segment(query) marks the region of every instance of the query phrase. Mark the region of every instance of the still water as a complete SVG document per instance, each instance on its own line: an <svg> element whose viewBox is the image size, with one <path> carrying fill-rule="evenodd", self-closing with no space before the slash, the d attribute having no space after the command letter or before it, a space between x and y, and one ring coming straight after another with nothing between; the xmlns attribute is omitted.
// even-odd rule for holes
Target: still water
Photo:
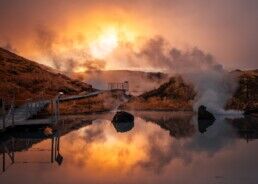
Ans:
<svg viewBox="0 0 258 184"><path fill-rule="evenodd" d="M29 130L25 133L19 132L14 133L4 140L1 140L0 183L5 184L19 183L36 184L97 183L105 183L162 184L170 183L177 184L189 183L194 184L258 184L258 123L256 118L217 117L216 122L198 122L196 117L190 113L184 112L133 112L134 118L134 124L122 132L111 123L114 113L96 115L64 117L63 125L54 134L46 136L42 130Z"/></svg>

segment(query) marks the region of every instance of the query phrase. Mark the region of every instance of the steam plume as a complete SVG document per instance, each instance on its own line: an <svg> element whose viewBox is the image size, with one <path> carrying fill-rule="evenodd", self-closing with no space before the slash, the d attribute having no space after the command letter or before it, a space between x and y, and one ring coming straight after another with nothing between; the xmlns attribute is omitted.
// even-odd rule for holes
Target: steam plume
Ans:
<svg viewBox="0 0 258 184"><path fill-rule="evenodd" d="M146 67L158 69L162 71L166 72L170 74L180 74L184 79L187 83L193 84L194 87L197 94L194 105L194 110L197 110L200 104L207 106L208 110L216 114L229 114L240 113L236 111L225 111L224 108L227 102L233 95L237 87L237 80L224 69L222 65L218 64L215 60L212 55L208 54L197 48L194 48L189 50L183 51L173 47L171 47L169 43L161 37L157 36L147 41L139 51L133 53L133 57L125 57L135 60L131 62L129 61L127 62L133 64L137 63L139 68L139 65L143 64L142 68Z"/></svg>
<svg viewBox="0 0 258 184"><path fill-rule="evenodd" d="M117 66L122 63L127 68L153 69L165 72L171 74L180 74L186 82L193 85L197 93L194 105L194 110L197 110L200 104L207 106L208 110L217 114L235 113L237 112L223 110L226 103L231 98L237 87L237 80L232 77L222 66L216 62L212 55L208 54L197 48L190 49L185 51L179 49L171 46L165 39L160 36L157 36L146 41L136 52L132 44L128 44L120 43L120 45L114 52L112 56L114 58L107 58L109 62L115 62ZM60 40L55 34L44 27L40 27L37 32L38 34L38 42L43 53L50 57L56 69L64 71L67 75L73 73L75 68L82 67L89 71L98 71L104 69L108 62L97 60L91 56L86 48L79 49L73 46L73 41L69 41L62 43L68 48L69 52L65 53L57 53L54 48L54 45Z"/></svg>
<svg viewBox="0 0 258 184"><path fill-rule="evenodd" d="M77 40L71 40L62 38L53 31L43 25L39 25L36 30L36 38L35 42L39 49L40 53L51 61L54 68L68 75L72 75L76 69L81 68L88 71L92 71L101 70L105 68L105 62L92 58L88 51L87 47L85 48L76 48L75 45L76 43L85 41L83 39L79 34ZM64 52L60 52L55 46L59 44L66 47L68 51Z"/></svg>

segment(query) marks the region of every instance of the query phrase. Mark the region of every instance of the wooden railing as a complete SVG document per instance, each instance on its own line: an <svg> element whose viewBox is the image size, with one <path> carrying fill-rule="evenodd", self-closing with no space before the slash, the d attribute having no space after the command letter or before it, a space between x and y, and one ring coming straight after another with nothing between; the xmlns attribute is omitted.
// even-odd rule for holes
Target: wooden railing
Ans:
<svg viewBox="0 0 258 184"><path fill-rule="evenodd" d="M0 124L0 129L1 131L1 129L5 130L6 128L11 126L15 126L17 122L25 121L30 118L37 114L47 106L50 104L51 106L51 112L49 120L50 123L55 123L59 121L60 112L59 111L59 100L62 93L59 93L59 94L55 96L55 98L48 100L43 100L41 97L40 101L38 97L37 96L37 100L33 99L28 99L22 102L18 101L19 106L15 105L15 99L12 100L11 105L9 101L8 106L4 99L1 99L1 109L2 113L0 115L1 120L0 121L1 122L2 119L2 124Z"/></svg>
<svg viewBox="0 0 258 184"><path fill-rule="evenodd" d="M54 98L46 100L47 99L36 97L36 101L35 99L28 99L24 101L20 101L19 100L17 104L14 98L11 103L11 104L6 105L6 101L2 100L1 99L2 111L2 117L0 113L0 130L12 126L12 127L16 125L17 123L20 125L22 124L19 122L24 122L29 119L36 115L47 106L50 105L51 111L51 113L49 119L49 123L55 124L59 122L60 116L60 114L59 105L61 101L65 101L76 100L96 96L104 92L105 91L98 91L83 95L77 95L62 97L63 93L58 93ZM8 112L6 112L8 108L6 107L10 107L9 108ZM2 125L1 122L1 118L2 120Z"/></svg>

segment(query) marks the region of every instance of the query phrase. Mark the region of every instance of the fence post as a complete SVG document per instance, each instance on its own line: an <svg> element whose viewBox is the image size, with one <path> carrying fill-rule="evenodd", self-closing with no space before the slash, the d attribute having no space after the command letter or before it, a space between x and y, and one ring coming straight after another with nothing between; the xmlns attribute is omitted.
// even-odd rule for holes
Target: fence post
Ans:
<svg viewBox="0 0 258 184"><path fill-rule="evenodd" d="M58 121L59 121L60 114L59 105L59 101L60 103L59 98L58 96L57 103L57 111Z"/></svg>
<svg viewBox="0 0 258 184"><path fill-rule="evenodd" d="M54 123L56 124L58 120L57 115L57 99L56 97L53 101L54 111Z"/></svg>
<svg viewBox="0 0 258 184"><path fill-rule="evenodd" d="M15 111L14 113L15 107L15 99L16 97L14 93L13 97L12 106L11 104L12 110L11 108L12 120L12 127L14 127L14 115Z"/></svg>
<svg viewBox="0 0 258 184"><path fill-rule="evenodd" d="M55 102L55 121L56 119L55 123L57 124L59 120L60 113L59 108L59 104L61 95L63 95L63 92L59 92L57 96L56 96L54 100Z"/></svg>
<svg viewBox="0 0 258 184"><path fill-rule="evenodd" d="M13 96L11 107L11 116L12 120L11 118L12 122L12 127L14 127L14 114L15 116L14 112L15 113L14 109L15 111L15 93Z"/></svg>
<svg viewBox="0 0 258 184"><path fill-rule="evenodd" d="M55 101L55 124L59 123L58 122L58 118L59 120L58 115L58 107L59 109L58 104L58 98L56 98Z"/></svg>
<svg viewBox="0 0 258 184"><path fill-rule="evenodd" d="M12 127L14 127L14 107L12 103L11 116L12 114Z"/></svg>
<svg viewBox="0 0 258 184"><path fill-rule="evenodd" d="M29 116L28 103L28 102L27 100L26 103L26 120Z"/></svg>
<svg viewBox="0 0 258 184"><path fill-rule="evenodd" d="M12 159L12 164L14 164L14 156L15 158L14 154L15 142L14 137L12 137L11 141L12 139L12 150L11 154L12 156L11 161Z"/></svg>
<svg viewBox="0 0 258 184"><path fill-rule="evenodd" d="M54 102L52 98L51 101L51 111L50 109L51 113L51 123L53 123L54 119Z"/></svg>
<svg viewBox="0 0 258 184"><path fill-rule="evenodd" d="M2 107L3 119L3 130L5 130L6 126L6 121L5 123L6 119L6 115L5 108L5 104L4 99L1 99L2 103Z"/></svg>
<svg viewBox="0 0 258 184"><path fill-rule="evenodd" d="M5 172L5 166L6 168L5 164L5 160L6 162L5 157L5 151L4 149L2 154L4 155L2 156L3 158L2 157L3 161L2 172Z"/></svg>
<svg viewBox="0 0 258 184"><path fill-rule="evenodd" d="M51 163L53 163L54 159L54 138L52 135L51 140Z"/></svg>

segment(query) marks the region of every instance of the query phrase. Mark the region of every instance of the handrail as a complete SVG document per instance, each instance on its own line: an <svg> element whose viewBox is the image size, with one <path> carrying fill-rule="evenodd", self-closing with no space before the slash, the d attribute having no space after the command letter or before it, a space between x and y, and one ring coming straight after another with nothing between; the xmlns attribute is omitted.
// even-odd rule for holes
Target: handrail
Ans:
<svg viewBox="0 0 258 184"><path fill-rule="evenodd" d="M35 98L29 98L25 100L23 105L17 107L15 104L15 98L13 98L13 99L7 114L5 113L4 112L3 121L3 127L7 127L10 126L10 121L12 126L14 126L16 122L23 122L28 119L38 114L38 112L42 110L45 107L50 104L51 106L51 115L49 121L53 123L55 123L59 122L60 112L59 107L60 101L73 100L82 98L86 98L98 95L102 93L104 91L97 91L84 95L76 95L64 97L60 97L64 94L60 91L55 97L48 100L42 98L41 100L35 101L34 102ZM5 107L2 109L6 109Z"/></svg>

